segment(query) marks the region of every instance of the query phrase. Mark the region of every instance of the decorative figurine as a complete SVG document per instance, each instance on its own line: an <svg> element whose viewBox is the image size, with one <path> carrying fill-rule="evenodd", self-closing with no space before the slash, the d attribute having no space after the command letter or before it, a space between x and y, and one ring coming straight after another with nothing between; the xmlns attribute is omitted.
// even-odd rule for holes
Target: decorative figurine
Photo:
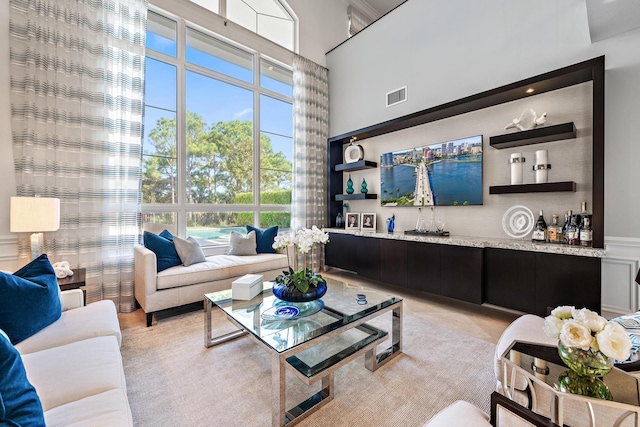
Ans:
<svg viewBox="0 0 640 427"><path fill-rule="evenodd" d="M544 124L546 121L547 112L543 113L540 117L537 117L535 111L530 108L524 110L519 118L514 118L511 123L505 126L505 130L513 128L516 128L520 130L528 130Z"/></svg>
<svg viewBox="0 0 640 427"><path fill-rule="evenodd" d="M387 225L387 229L388 233L393 233L395 226L395 216L393 213L392 216L386 220Z"/></svg>
<svg viewBox="0 0 640 427"><path fill-rule="evenodd" d="M364 178L363 179L361 186L361 193L366 194L368 192L367 185L367 184Z"/></svg>

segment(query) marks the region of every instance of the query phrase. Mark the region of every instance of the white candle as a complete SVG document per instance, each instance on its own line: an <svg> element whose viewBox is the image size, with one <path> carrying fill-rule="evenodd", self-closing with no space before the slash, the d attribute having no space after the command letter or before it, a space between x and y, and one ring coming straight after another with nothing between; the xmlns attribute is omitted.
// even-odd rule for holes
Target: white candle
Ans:
<svg viewBox="0 0 640 427"><path fill-rule="evenodd" d="M522 153L514 153L510 155L511 173L511 185L519 185L523 183L523 162ZM514 162L515 158L517 160Z"/></svg>
<svg viewBox="0 0 640 427"><path fill-rule="evenodd" d="M542 164L546 165L548 162L548 154L547 150L539 150L535 152L536 161L535 164L538 165Z"/></svg>

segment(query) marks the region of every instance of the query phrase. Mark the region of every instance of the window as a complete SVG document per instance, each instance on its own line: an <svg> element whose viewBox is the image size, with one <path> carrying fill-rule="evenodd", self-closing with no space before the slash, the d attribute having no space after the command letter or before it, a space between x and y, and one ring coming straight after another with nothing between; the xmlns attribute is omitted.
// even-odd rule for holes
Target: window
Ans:
<svg viewBox="0 0 640 427"><path fill-rule="evenodd" d="M275 224L285 229L290 226L292 175L292 70L285 65L194 26L182 19L154 9L148 14L142 190L143 196L143 223L145 230L158 232L165 228L178 235L195 237L205 246L227 245L231 230L244 230L245 224L264 228Z"/></svg>
<svg viewBox="0 0 640 427"><path fill-rule="evenodd" d="M297 51L296 40L297 20L293 12L284 1L278 0L227 0L223 2L216 0L189 0L240 25L292 51Z"/></svg>

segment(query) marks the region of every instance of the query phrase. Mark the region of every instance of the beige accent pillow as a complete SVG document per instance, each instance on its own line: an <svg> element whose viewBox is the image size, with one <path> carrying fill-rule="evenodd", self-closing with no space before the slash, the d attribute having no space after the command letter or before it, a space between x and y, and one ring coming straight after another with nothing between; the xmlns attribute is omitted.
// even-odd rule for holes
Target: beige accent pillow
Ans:
<svg viewBox="0 0 640 427"><path fill-rule="evenodd" d="M174 235L173 240L175 247L177 253L184 266L190 266L190 265L206 261L205 256L198 242L192 237L185 239L175 236Z"/></svg>
<svg viewBox="0 0 640 427"><path fill-rule="evenodd" d="M250 231L247 235L243 235L237 232L232 231L230 235L230 247L227 255L257 255L256 244L256 235L254 231Z"/></svg>

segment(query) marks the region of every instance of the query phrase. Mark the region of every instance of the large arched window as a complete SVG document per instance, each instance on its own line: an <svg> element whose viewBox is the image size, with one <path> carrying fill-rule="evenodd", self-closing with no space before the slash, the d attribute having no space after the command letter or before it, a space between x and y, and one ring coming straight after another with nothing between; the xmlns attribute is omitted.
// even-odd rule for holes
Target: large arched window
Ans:
<svg viewBox="0 0 640 427"><path fill-rule="evenodd" d="M282 0L189 0L216 13L292 51L297 51L297 18L289 6Z"/></svg>

